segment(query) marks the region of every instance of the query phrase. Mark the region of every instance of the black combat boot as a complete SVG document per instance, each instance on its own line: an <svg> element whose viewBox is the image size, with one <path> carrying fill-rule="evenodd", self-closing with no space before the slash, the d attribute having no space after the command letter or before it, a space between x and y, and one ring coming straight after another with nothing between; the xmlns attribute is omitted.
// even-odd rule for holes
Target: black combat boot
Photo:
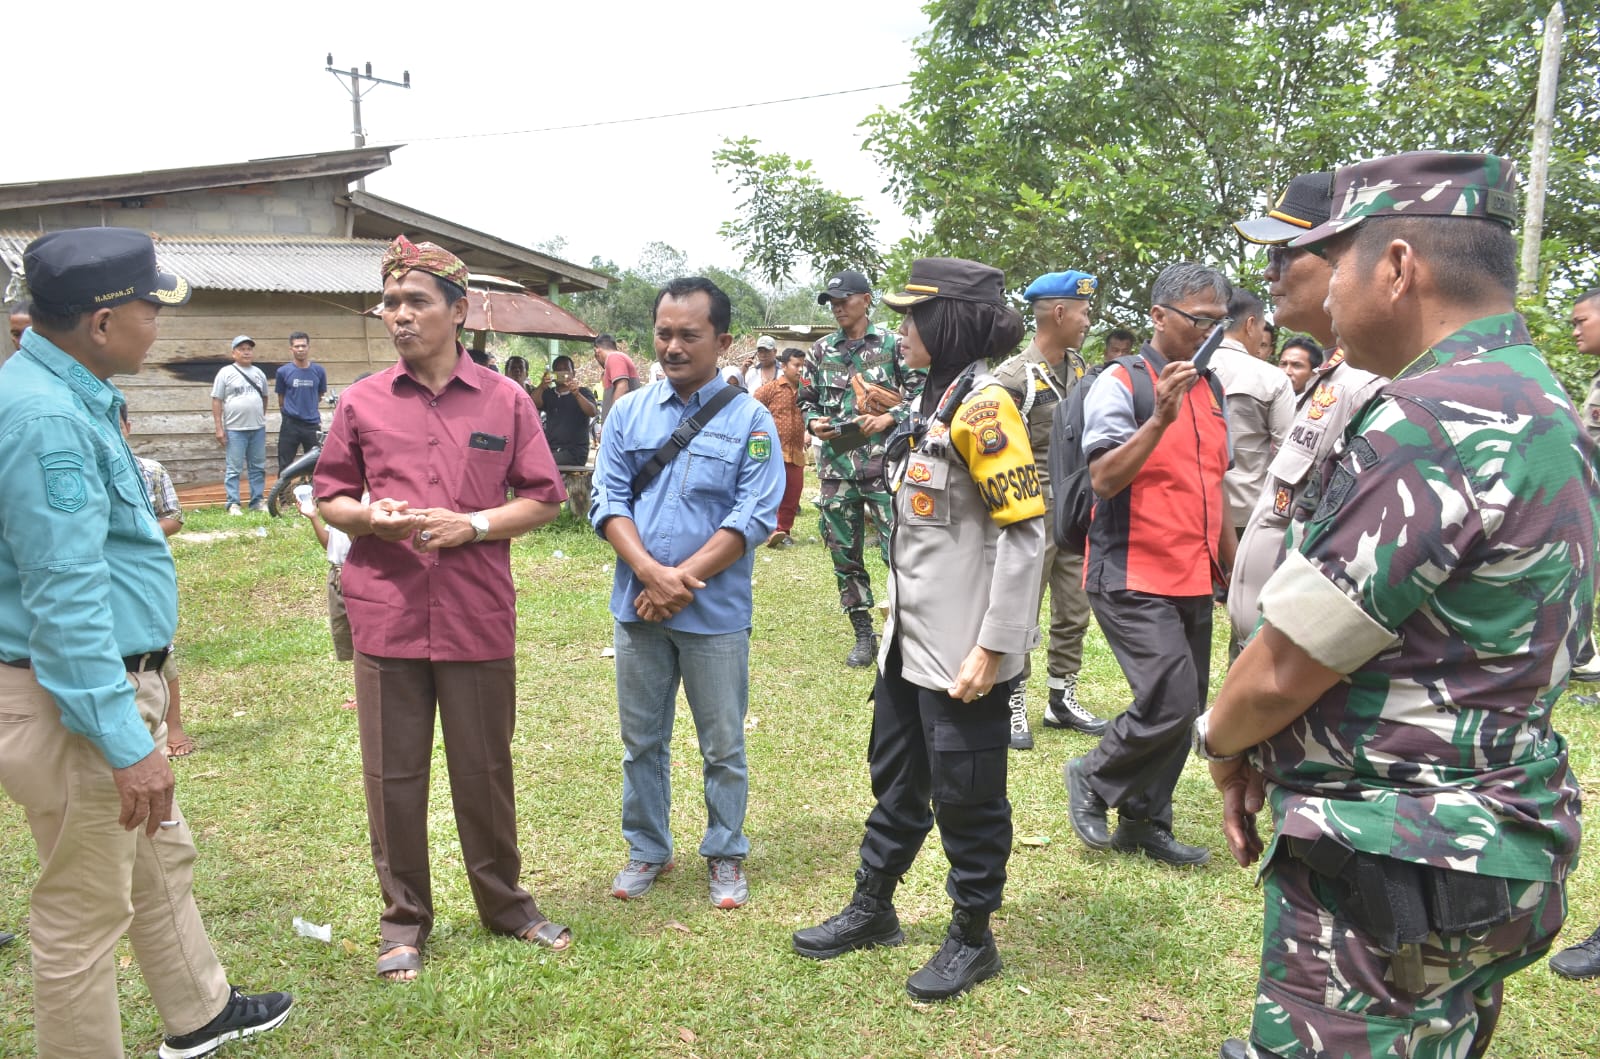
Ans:
<svg viewBox="0 0 1600 1059"><path fill-rule="evenodd" d="M878 637L874 634L870 612L863 610L847 612L856 637L856 642L845 660L848 667L859 668L866 667L874 664L878 648Z"/></svg>
<svg viewBox="0 0 1600 1059"><path fill-rule="evenodd" d="M903 943L903 933L891 900L898 880L863 866L856 871L856 889L849 904L840 912L819 925L795 932L792 937L793 948L799 955L820 960L833 958L853 950L878 946L893 946Z"/></svg>
<svg viewBox="0 0 1600 1059"><path fill-rule="evenodd" d="M914 998L924 1000L942 1000L954 997L980 982L998 975L1003 968L989 924L989 914L956 909L945 939L937 953L907 980L907 991Z"/></svg>

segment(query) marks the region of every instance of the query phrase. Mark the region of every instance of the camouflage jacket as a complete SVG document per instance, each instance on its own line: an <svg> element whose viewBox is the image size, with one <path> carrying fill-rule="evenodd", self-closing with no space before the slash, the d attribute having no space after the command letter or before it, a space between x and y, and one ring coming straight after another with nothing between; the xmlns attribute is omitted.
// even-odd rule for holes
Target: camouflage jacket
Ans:
<svg viewBox="0 0 1600 1059"><path fill-rule="evenodd" d="M1440 867L1526 880L1562 880L1579 848L1579 791L1568 768L1566 741L1551 727L1551 711L1591 623L1600 501L1595 446L1515 313L1476 320L1423 353L1350 422L1341 451L1322 466L1319 506L1290 524L1288 556L1261 593L1263 617L1322 664L1348 676L1258 750L1280 836L1331 836L1358 850Z"/></svg>
<svg viewBox="0 0 1600 1059"><path fill-rule="evenodd" d="M920 394L926 372L907 368L900 354L897 336L871 323L862 339L851 342L839 331L818 340L809 351L797 402L807 428L814 419L826 417L836 423L855 418L858 414L850 379L859 372L867 381L899 390L908 400ZM830 444L824 441L818 467L819 478L863 480L882 476L884 447L892 430L875 435L866 445L835 455ZM909 414L909 404L903 404L894 413L897 423Z"/></svg>
<svg viewBox="0 0 1600 1059"><path fill-rule="evenodd" d="M994 376L1012 397L1026 423L1044 499L1047 503L1052 496L1047 467L1051 429L1056 409L1083 377L1086 370L1084 359L1074 350L1068 350L1061 362L1052 368L1034 341L1023 351L1006 360L995 369Z"/></svg>

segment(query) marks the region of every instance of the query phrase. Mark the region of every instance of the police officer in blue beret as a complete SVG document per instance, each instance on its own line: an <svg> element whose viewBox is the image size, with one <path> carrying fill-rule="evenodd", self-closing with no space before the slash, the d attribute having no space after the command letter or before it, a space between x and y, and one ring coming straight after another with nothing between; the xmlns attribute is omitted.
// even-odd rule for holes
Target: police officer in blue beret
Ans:
<svg viewBox="0 0 1600 1059"><path fill-rule="evenodd" d="M159 310L188 301L187 281L158 269L153 241L144 233L113 227L56 231L31 242L23 259L33 321L0 372L0 633L0 785L25 808L41 861L30 917L37 1047L44 1056L122 1055L115 948L124 932L137 936L136 959L166 1029L162 1057L206 1055L224 1041L276 1028L293 1003L285 993L246 995L231 987L205 933L192 893L193 839L174 797L174 778L164 753L167 686L160 672L176 628L177 598L173 560L119 426L123 396L109 377L137 373L156 338Z"/></svg>
<svg viewBox="0 0 1600 1059"><path fill-rule="evenodd" d="M1050 588L1051 613L1047 684L1049 696L1044 725L1099 736L1108 723L1082 707L1075 694L1085 632L1092 614L1082 583L1082 555L1059 550L1055 545L1048 465L1050 433L1055 410L1085 374L1086 366L1079 352L1090 325L1090 306L1097 289L1097 278L1083 271L1070 270L1046 273L1033 281L1024 292L1034 317L1035 335L1026 349L1002 363L993 374L1013 398L1026 423L1045 499L1045 551L1040 582ZM1031 655L1009 698L1011 748L1025 751L1033 746L1026 705L1026 685L1031 672Z"/></svg>

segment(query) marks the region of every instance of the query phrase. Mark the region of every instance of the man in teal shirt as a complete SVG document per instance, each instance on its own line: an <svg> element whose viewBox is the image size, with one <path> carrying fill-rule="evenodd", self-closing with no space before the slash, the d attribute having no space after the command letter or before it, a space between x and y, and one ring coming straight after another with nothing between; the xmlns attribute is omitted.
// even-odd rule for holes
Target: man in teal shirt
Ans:
<svg viewBox="0 0 1600 1059"><path fill-rule="evenodd" d="M286 1017L292 1000L284 993L245 996L231 987L209 943L192 895L193 839L173 797L174 779L164 754L167 685L160 672L177 625L174 563L117 420L124 397L107 381L112 374L137 372L156 337L159 308L188 300L188 283L158 270L150 237L128 229L96 228L50 233L24 251L24 272L32 294L32 326L0 373L0 572L0 774L0 786L25 809L41 860L30 906L36 1041L43 1056L121 1056L115 957L117 939L129 933L143 975L168 1032L159 1054L168 1058L203 1055L228 1040L272 1029Z"/></svg>

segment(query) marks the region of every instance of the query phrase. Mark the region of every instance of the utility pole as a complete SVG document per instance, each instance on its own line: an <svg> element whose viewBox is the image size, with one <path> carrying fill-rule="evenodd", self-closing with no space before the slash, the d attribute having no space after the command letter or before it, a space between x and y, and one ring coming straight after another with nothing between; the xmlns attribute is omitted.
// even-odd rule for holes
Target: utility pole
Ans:
<svg viewBox="0 0 1600 1059"><path fill-rule="evenodd" d="M398 82L374 76L371 62L366 62L364 73L353 66L346 72L334 68L333 54L329 52L326 59L326 70L342 81L347 75L349 79L348 90L352 105L354 146L358 149L367 145L361 115L361 98L379 84L409 89L411 85L408 70L403 72L403 80ZM365 190L364 176L357 181L358 190ZM372 82L371 86L363 90L360 85L362 81Z"/></svg>
<svg viewBox="0 0 1600 1059"><path fill-rule="evenodd" d="M1524 220L1519 292L1524 298L1537 293L1550 144L1552 136L1564 26L1564 13L1561 3L1556 2L1546 17L1530 160L1528 199Z"/></svg>

